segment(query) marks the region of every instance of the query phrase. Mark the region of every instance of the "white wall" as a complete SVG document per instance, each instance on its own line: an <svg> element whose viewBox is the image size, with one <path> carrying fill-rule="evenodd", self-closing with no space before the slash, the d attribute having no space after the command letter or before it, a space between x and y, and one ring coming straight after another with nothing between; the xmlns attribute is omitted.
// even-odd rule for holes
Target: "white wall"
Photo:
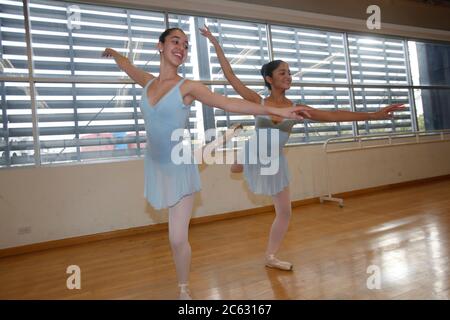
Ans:
<svg viewBox="0 0 450 320"><path fill-rule="evenodd" d="M156 212L147 204L143 194L143 159L119 162L32 168L17 168L0 170L0 248L4 248L147 225L167 221L167 211ZM417 145L409 145L330 154L330 167L332 174L332 191L336 193L437 176L450 174L450 142L443 142ZM242 175L230 175L229 166L225 165L201 166L200 167L203 191L197 194L193 217L207 216L272 204L270 197L252 195L248 190ZM292 178L291 187L292 201L316 197L326 193L325 166L322 145L311 145L286 148ZM19 235L18 228L31 227L31 233Z"/></svg>

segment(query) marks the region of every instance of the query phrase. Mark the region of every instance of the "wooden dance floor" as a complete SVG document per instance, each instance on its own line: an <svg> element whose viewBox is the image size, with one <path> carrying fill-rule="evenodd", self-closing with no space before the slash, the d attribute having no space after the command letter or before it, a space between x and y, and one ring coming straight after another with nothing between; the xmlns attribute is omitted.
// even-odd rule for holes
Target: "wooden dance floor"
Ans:
<svg viewBox="0 0 450 320"><path fill-rule="evenodd" d="M274 213L261 214L190 226L190 234L193 256L190 281L193 297L199 299L449 299L450 295L450 242L450 179L381 191L345 199L343 210L333 203L307 205L294 208L290 227L278 257L294 263L293 273L265 268L263 262L264 252ZM177 295L177 282L166 230L20 255L0 258L0 299L175 299ZM78 265L81 269L81 290L69 290L66 286L68 265ZM375 275L379 275L379 289L373 287Z"/></svg>

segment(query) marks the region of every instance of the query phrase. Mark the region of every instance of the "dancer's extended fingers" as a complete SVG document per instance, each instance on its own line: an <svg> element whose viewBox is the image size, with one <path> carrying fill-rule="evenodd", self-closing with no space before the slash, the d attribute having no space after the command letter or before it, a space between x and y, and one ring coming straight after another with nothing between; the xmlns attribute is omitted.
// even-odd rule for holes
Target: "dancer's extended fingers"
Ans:
<svg viewBox="0 0 450 320"><path fill-rule="evenodd" d="M392 111L398 110L405 109L405 108L404 104L400 103L396 104L393 104L386 107L386 108L389 112Z"/></svg>

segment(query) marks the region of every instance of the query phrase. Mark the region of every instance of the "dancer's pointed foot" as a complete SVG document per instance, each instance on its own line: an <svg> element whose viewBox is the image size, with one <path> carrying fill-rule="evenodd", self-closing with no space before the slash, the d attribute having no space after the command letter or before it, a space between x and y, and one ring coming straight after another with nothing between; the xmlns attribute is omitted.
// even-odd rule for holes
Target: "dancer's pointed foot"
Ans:
<svg viewBox="0 0 450 320"><path fill-rule="evenodd" d="M179 300L192 300L191 294L189 288L188 289L188 284L179 284L180 291L179 296Z"/></svg>
<svg viewBox="0 0 450 320"><path fill-rule="evenodd" d="M291 271L293 270L293 266L290 262L284 261L282 261L278 259L273 255L269 255L267 256L266 257L266 262L265 264L267 267L274 268L287 271Z"/></svg>

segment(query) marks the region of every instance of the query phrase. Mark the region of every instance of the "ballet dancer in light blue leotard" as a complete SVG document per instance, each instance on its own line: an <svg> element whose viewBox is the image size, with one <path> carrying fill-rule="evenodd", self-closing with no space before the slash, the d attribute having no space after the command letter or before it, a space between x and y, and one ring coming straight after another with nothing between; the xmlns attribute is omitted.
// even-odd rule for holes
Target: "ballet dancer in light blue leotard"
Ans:
<svg viewBox="0 0 450 320"><path fill-rule="evenodd" d="M147 94L148 88L155 79L151 79L144 87L140 105L141 111L144 117L144 121L146 130L147 143L150 147L146 149L145 166L145 184L144 193L146 197L155 209L160 209L173 206L185 196L195 193L201 189L199 173L197 165L193 164L177 165L171 159L171 151L180 141L171 141L171 136L173 131L185 127L188 120L189 112L190 108L184 104L179 89L185 79L181 79L156 105L150 105Z"/></svg>
<svg viewBox="0 0 450 320"><path fill-rule="evenodd" d="M193 164L175 164L171 158L171 151L176 142L171 142L171 135L174 130L186 127L191 103L196 99L208 106L214 106L232 112L260 115L272 115L284 118L303 119L304 107L276 108L268 106L263 108L257 104L241 99L228 98L211 92L205 85L197 81L185 80L177 74L177 69L186 60L188 49L188 38L182 30L177 28L167 30L161 34L157 47L160 53L160 72L158 78L136 67L127 59L111 48L107 48L103 53L103 57L113 57L119 68L126 72L129 77L144 88L140 107L144 117L148 146L145 157L145 196L155 209L169 208L169 237L174 259L180 290L180 298L189 299L188 279L191 259L191 248L188 241L188 228L193 205L194 193L200 190L200 182L198 168Z"/></svg>
<svg viewBox="0 0 450 320"><path fill-rule="evenodd" d="M283 149L289 138L292 127L299 121L290 119L284 119L283 121L275 123L269 116L255 116L255 132L247 142L247 145L244 149L247 153L244 159L243 170L246 180L251 191L256 194L260 194L274 196L281 192L289 185L290 177L286 158L283 152ZM267 167L272 164L263 165L264 161L256 161L256 163L250 163L248 152L252 149L248 145L252 143L259 147L260 145L259 138L266 135L266 150L271 151L271 142L270 138L275 130L276 133L275 137L279 136L276 142L278 149L278 169L275 174L262 174L262 168ZM257 152L258 157L266 152ZM264 99L261 99L261 104L264 105ZM263 134L261 129L266 130Z"/></svg>
<svg viewBox="0 0 450 320"><path fill-rule="evenodd" d="M260 139L259 131L264 128L270 131L277 130L279 137L279 171L273 175L262 175L260 170L263 166L260 161L255 164L246 162L242 164L233 164L230 171L238 173L243 171L250 190L255 193L272 196L275 208L276 215L271 228L266 252L265 262L266 266L283 270L292 270L292 264L288 262L279 260L275 256L280 246L288 227L291 214L291 204L289 188L289 173L286 159L282 150L288 139L292 128L296 120L284 120L275 116L257 116L255 120L255 134L251 139ZM292 106L293 102L286 98L285 93L290 87L292 79L288 64L280 60L269 62L262 67L261 72L266 86L270 91L269 97L262 99L259 94L245 86L235 75L219 43L206 26L200 30L201 34L210 40L214 47L225 77L233 87L244 99L267 106ZM403 109L401 104L395 104L381 109L377 112L370 113L362 112L334 111L323 111L307 106L308 118L312 120L331 122L387 119L392 118L392 112ZM266 149L270 150L268 144ZM250 157L246 155L246 160ZM268 137L267 142L271 141ZM248 146L245 150L249 150Z"/></svg>

